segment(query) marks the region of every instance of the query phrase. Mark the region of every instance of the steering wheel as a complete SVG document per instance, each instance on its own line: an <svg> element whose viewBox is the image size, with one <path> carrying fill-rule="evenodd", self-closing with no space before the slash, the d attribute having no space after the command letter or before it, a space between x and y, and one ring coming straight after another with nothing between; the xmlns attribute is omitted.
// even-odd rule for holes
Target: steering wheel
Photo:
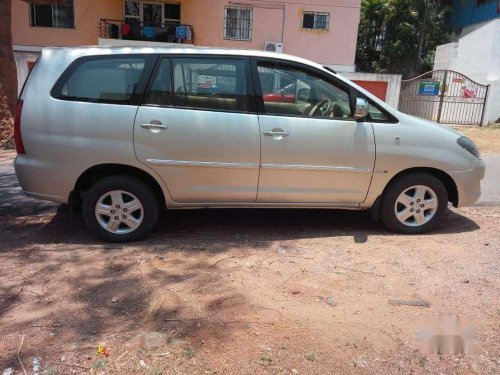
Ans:
<svg viewBox="0 0 500 375"><path fill-rule="evenodd" d="M320 115L324 117L330 112L330 108L332 103L331 100L327 99L318 103L317 107L316 108L313 113L313 116L317 116Z"/></svg>

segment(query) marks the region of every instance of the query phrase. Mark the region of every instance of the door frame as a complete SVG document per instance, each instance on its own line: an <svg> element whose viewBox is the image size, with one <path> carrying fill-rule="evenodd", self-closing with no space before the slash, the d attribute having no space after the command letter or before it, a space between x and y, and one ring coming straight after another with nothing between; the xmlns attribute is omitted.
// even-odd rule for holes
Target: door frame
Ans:
<svg viewBox="0 0 500 375"><path fill-rule="evenodd" d="M252 71L254 78L258 101L258 113L260 116L296 119L311 121L331 121L333 126L334 123L353 123L357 125L364 123L373 123L369 117L357 120L353 116L355 107L356 97L366 97L352 86L328 73L307 64L274 58L256 56L251 58L252 62ZM296 69L331 84L349 95L349 104L352 116L344 118L331 118L317 117L305 115L283 114L266 113L265 109L262 89L258 69L259 62L270 63L276 64L277 68ZM284 168L280 168L273 164L265 164L269 162L262 159L262 157L265 153L264 146L264 142L261 140L261 155L259 185L259 190L257 196L257 204L268 204L272 206L290 205L299 207L303 206L320 207L359 207L362 202L337 202L333 201L325 202L273 202L259 201L263 169L267 172L274 169L283 170L290 170L301 169L307 171L313 171L320 172L328 170L339 172L345 171L345 167L306 165L300 165L292 164ZM375 162L375 153L373 156L373 165L370 166L369 171L370 175L368 185L364 197L365 200L370 188ZM352 167L352 172L364 172L366 168L356 168ZM261 128L261 139L263 137ZM371 129L373 133L373 125Z"/></svg>
<svg viewBox="0 0 500 375"><path fill-rule="evenodd" d="M329 74L309 65L278 58L225 54L199 54L195 53L191 54L171 54L160 53L154 54L157 58L155 65L150 73L147 85L143 92L143 96L137 106L147 106L173 108L185 108L175 106L173 100L171 105L160 105L144 104L143 102L145 95L151 86L162 58L167 58L170 60L171 72L171 83L172 99L174 94L173 69L172 59L181 57L213 59L220 58L247 60L248 62L246 72L247 91L251 99L248 114L255 115L263 114L273 116L265 113L260 82L257 69L257 61L269 61L295 67L306 70L328 81L332 81L333 84L337 83L348 89L351 96L351 100L357 96L366 98L366 96L350 85ZM190 203L183 203L174 201L170 196L165 196L169 208L173 209L215 207L234 208L254 208L258 207L265 208L326 208L363 209L360 203L266 203L259 202L249 203L208 203L204 202ZM380 110L388 115L396 121L383 121L381 122L398 123L397 119L379 106L374 105ZM205 108L200 108L196 110L223 112L227 111L216 110ZM277 115L275 116L289 117L293 118L294 116ZM156 174L149 166L145 166L151 171ZM367 98L372 106L373 101ZM379 122L381 121L365 120L372 122ZM246 113L244 112L234 112L237 113Z"/></svg>
<svg viewBox="0 0 500 375"><path fill-rule="evenodd" d="M350 98L350 104L351 114L354 113L355 99L357 91L350 85L320 70L309 65L287 60L283 60L278 58L262 57L250 57L256 95L257 105L257 113L260 114L269 116L292 117L309 118L309 116L300 116L265 113L263 95L258 72L258 63L261 62L275 63L281 66L298 69L298 70L305 71L314 76L316 76L336 86L346 90L349 94ZM331 119L338 121L352 121L355 119Z"/></svg>
<svg viewBox="0 0 500 375"><path fill-rule="evenodd" d="M193 54L179 53L173 54L157 53L157 60L150 74L148 82L143 92L143 96L138 106L169 107L182 109L186 109L217 112L246 113L252 115L257 115L257 103L258 101L252 71L251 62L248 56L241 55L219 54ZM245 61L245 80L249 102L249 107L247 111L241 111L225 110L205 108L184 107L175 105L174 71L173 58L191 58L214 59L225 59ZM172 104L168 105L144 104L144 100L152 85L160 65L163 59L168 59L170 63L170 87Z"/></svg>
<svg viewBox="0 0 500 375"><path fill-rule="evenodd" d="M151 108L167 108L177 110L205 111L219 113L229 113L254 116L258 125L258 116L256 110L255 88L251 71L251 65L249 57L244 55L220 54L184 53L155 53L157 59L154 65L151 69L148 80L137 108L140 112L140 107ZM245 71L244 70L245 83L248 100L248 108L246 111L234 110L224 110L212 108L203 108L182 106L176 105L175 94L174 69L174 60L183 58L199 60L200 63L204 63L208 60L227 60L243 62ZM144 103L153 84L163 59L167 59L170 64L170 104L156 104ZM236 203L234 202L181 202L174 200L170 192L168 182L163 180L169 192L169 196L167 200L167 205L171 208L194 207L213 207L246 206L250 207L255 204L257 198L258 186L258 179L260 171L260 126L257 134L259 140L257 152L258 162L256 160L254 165L257 172L257 180L255 190L255 199L251 202ZM136 156L137 160L162 178L150 165L141 160L136 151ZM234 165L243 168L248 168L248 163L243 162L239 163L235 162ZM223 167L224 162L207 162L213 166ZM137 126L136 120L134 120L134 145L135 143L135 126Z"/></svg>
<svg viewBox="0 0 500 375"><path fill-rule="evenodd" d="M283 59L257 56L250 57L256 97L257 114L273 116L308 118L308 116L301 116L274 114L265 113L263 97L258 72L258 68L257 64L259 61L272 62L288 67L304 70L311 74L320 78L336 86L346 89L350 96L350 106L353 114L357 97L366 99L370 105L376 108L386 116L389 120L377 120L369 117L353 121L362 122L385 123L397 124L400 121L392 114L377 104L371 99L351 85L333 76L329 73L312 66L302 63ZM339 121L352 121L348 119L331 119Z"/></svg>

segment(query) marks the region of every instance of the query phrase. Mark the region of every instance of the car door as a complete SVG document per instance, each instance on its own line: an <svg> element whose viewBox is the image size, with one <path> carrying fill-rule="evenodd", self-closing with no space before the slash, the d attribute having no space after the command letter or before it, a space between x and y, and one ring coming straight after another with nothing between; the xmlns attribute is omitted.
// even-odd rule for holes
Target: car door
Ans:
<svg viewBox="0 0 500 375"><path fill-rule="evenodd" d="M165 182L173 200L182 203L216 203L255 202L256 198L260 157L260 143L258 118L253 108L253 88L249 60L244 58L202 55L163 57L158 64L148 91L137 113L134 128L134 143L138 159L155 170Z"/></svg>
<svg viewBox="0 0 500 375"><path fill-rule="evenodd" d="M317 203L356 204L364 201L371 181L375 158L375 148L373 128L371 122L356 122L351 115L351 100L349 86L320 71L301 64L287 63L278 60L254 59L253 64L254 77L257 77L256 88L260 99L259 118L261 133L261 165L257 202L290 203Z"/></svg>

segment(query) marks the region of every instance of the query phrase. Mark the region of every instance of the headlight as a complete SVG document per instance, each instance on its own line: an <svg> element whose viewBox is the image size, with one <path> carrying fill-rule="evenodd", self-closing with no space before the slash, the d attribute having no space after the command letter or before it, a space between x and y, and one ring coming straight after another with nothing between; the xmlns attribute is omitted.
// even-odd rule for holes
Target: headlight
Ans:
<svg viewBox="0 0 500 375"><path fill-rule="evenodd" d="M457 143L466 150L470 152L473 155L478 158L480 158L480 153L477 147L472 140L464 136L462 136L457 139Z"/></svg>

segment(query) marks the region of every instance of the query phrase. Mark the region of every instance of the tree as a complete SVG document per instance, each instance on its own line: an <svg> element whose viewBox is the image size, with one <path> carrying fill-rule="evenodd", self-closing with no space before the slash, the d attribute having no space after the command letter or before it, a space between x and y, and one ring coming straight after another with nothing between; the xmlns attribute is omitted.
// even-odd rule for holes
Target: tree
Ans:
<svg viewBox="0 0 500 375"><path fill-rule="evenodd" d="M405 79L426 71L431 70L433 57L436 46L447 41L447 16L448 8L438 0L363 0L361 11L360 32L358 37L357 64L362 71L374 72L401 73Z"/></svg>
<svg viewBox="0 0 500 375"><path fill-rule="evenodd" d="M13 114L15 110L17 94L17 70L14 58L12 44L11 21L11 0L0 0L0 81L0 97L6 97L6 104L11 114Z"/></svg>
<svg viewBox="0 0 500 375"><path fill-rule="evenodd" d="M17 69L13 53L11 25L12 27L12 15L11 11L12 5L12 0L0 0L0 141L1 145L10 145L13 143L9 139L5 140L5 138L12 138L13 131L12 126L13 122L12 117L15 112L17 97ZM24 0L25 2L37 4L51 4L61 0Z"/></svg>
<svg viewBox="0 0 500 375"><path fill-rule="evenodd" d="M357 53L356 55L358 68L363 71L377 71L376 63L380 57L380 53L382 48L382 43L386 18L388 2L385 0L363 0L361 4L361 17L358 36Z"/></svg>

